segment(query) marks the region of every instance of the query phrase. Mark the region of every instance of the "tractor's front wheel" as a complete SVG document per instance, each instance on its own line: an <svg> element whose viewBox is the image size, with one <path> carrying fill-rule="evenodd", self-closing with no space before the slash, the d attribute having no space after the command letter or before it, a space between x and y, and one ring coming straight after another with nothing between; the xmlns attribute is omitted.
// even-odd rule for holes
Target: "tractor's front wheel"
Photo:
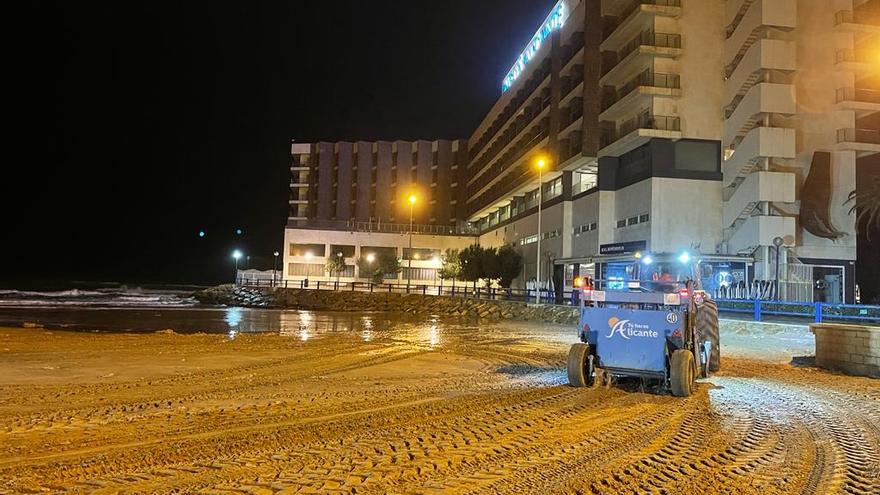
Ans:
<svg viewBox="0 0 880 495"><path fill-rule="evenodd" d="M691 395L694 387L694 355L690 350L684 349L678 349L673 352L670 362L670 383L672 394L678 397L687 397Z"/></svg>
<svg viewBox="0 0 880 495"><path fill-rule="evenodd" d="M571 346L568 356L567 363L567 372L570 385L576 387L585 387L592 386L594 379L593 360L590 351L589 344L583 343L576 343Z"/></svg>

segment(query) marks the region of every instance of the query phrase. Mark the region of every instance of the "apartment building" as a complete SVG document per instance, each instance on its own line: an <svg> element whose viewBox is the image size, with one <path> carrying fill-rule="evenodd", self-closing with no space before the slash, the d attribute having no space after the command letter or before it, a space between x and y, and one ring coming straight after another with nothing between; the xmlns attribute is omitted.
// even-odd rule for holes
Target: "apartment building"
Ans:
<svg viewBox="0 0 880 495"><path fill-rule="evenodd" d="M403 261L404 270L387 281L394 282L411 280L418 283L435 283L441 252L448 248L463 248L475 242L473 231L460 221L459 176L466 163L466 147L462 141L437 140L433 141L328 142L291 144L289 217L286 226L283 275L285 279L336 280L336 274L325 273L324 266L329 256L343 257L347 267L338 277L345 282L359 278L356 260L369 254L391 253Z"/></svg>
<svg viewBox="0 0 880 495"><path fill-rule="evenodd" d="M880 151L880 88L877 71L880 66L880 18L877 1L833 0L819 2L802 0L728 0L725 13L724 76L724 209L725 249L731 253L755 254L757 277L767 277L775 268L774 239L782 243L779 263L788 283L781 285L782 296L798 300L809 299L816 283L834 300L841 294L850 302L854 288L857 235L848 197L856 188L856 168L861 161Z"/></svg>
<svg viewBox="0 0 880 495"><path fill-rule="evenodd" d="M527 65L517 69L513 85L506 78L501 97L469 141L471 160L468 168L467 217L481 229L481 243L490 245L515 244L527 260L524 279L535 278L539 258L542 272L554 274L541 282L558 287L570 282L575 274L602 275L596 263L606 254L641 251L672 252L688 249L714 254L722 242L721 216L722 186L721 162L723 65L718 55L724 44L719 32L724 12L723 1L687 2L687 9L677 0L624 1L564 0L559 2L535 38L544 38L536 51L530 44ZM548 170L542 174L541 194L534 162L537 156L547 157ZM543 195L540 258L538 254L537 198ZM484 176L494 177L492 181L479 180Z"/></svg>
<svg viewBox="0 0 880 495"><path fill-rule="evenodd" d="M480 230L481 244L517 244L528 261L524 278L534 277L538 258L554 286L567 285L576 273L605 276L609 255L620 253L698 251L734 284L779 278L779 297L795 300L853 301L857 236L848 196L855 188L856 164L879 150L878 125L880 46L877 1L743 0L561 0L502 83L501 97L469 140L466 215ZM533 165L539 156L552 165L540 178ZM537 232L537 198L543 195L541 233ZM540 234L541 256L536 252Z"/></svg>
<svg viewBox="0 0 880 495"><path fill-rule="evenodd" d="M854 301L857 233L848 195L855 189L856 169L877 158L880 143L880 0L560 0L550 11L499 85L500 97L467 141L351 143L322 143L294 148L293 172L290 226L320 226L342 221L404 225L409 217L401 196L416 188L438 205L417 212L415 224L448 228L445 234L489 246L513 245L524 255L525 269L517 285L534 285L540 262L540 285L563 289L578 274L604 278L637 253L697 253L721 275L712 283L745 286L762 281L779 281L778 296L790 300ZM535 165L540 158L546 165L539 173Z"/></svg>

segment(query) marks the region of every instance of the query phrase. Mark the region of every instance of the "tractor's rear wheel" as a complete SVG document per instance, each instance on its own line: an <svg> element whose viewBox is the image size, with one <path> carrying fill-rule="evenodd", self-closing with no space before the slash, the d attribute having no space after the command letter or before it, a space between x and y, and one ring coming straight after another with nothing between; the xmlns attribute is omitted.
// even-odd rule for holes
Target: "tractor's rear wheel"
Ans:
<svg viewBox="0 0 880 495"><path fill-rule="evenodd" d="M673 352L670 362L670 383L672 394L678 397L687 397L691 395L694 387L694 355L690 350L684 349L678 349Z"/></svg>
<svg viewBox="0 0 880 495"><path fill-rule="evenodd" d="M567 372L570 385L576 387L585 387L592 386L594 381L593 370L593 360L590 351L589 344L583 343L576 343L571 346L568 356L567 363Z"/></svg>
<svg viewBox="0 0 880 495"><path fill-rule="evenodd" d="M712 300L706 297L702 305L698 307L696 318L696 325L698 334L698 338L700 343L707 341L711 343L708 371L715 372L720 369L720 343L719 320L717 304Z"/></svg>

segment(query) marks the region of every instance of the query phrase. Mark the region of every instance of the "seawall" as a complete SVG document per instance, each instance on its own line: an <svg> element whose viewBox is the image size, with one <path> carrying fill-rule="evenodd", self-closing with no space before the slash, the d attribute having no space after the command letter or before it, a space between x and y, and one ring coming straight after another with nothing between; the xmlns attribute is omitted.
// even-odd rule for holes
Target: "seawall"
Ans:
<svg viewBox="0 0 880 495"><path fill-rule="evenodd" d="M334 311L381 311L417 314L434 314L442 316L461 316L491 319L505 319L553 322L563 324L575 324L577 320L577 308L562 306L529 304L511 301L495 301L472 298L378 292L337 291L282 288L249 288L224 285L200 291L194 295L200 302L207 304L221 304L233 306Z"/></svg>

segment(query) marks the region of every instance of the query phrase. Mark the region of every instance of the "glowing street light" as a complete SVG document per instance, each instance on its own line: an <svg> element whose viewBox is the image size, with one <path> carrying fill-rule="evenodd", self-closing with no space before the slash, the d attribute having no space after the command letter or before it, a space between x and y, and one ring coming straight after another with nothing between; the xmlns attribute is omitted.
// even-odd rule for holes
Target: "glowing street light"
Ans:
<svg viewBox="0 0 880 495"><path fill-rule="evenodd" d="M543 190L542 173L547 163L545 157L539 157L535 163L538 173L539 182L538 189L537 231L537 245L536 268L536 303L540 304L540 283L541 277L540 273L541 257L541 211L543 196Z"/></svg>
<svg viewBox="0 0 880 495"><path fill-rule="evenodd" d="M366 259L368 263L373 263L375 260L375 254L371 253L369 253L368 255L367 253Z"/></svg>
<svg viewBox="0 0 880 495"><path fill-rule="evenodd" d="M232 256L235 261L235 280L237 283L238 277L238 270L239 266L238 263L241 257L242 257L242 252L237 249L233 251Z"/></svg>
<svg viewBox="0 0 880 495"><path fill-rule="evenodd" d="M277 250L273 252L274 259L273 270L273 286L275 285L276 281L276 277L278 269L278 259L280 254Z"/></svg>

